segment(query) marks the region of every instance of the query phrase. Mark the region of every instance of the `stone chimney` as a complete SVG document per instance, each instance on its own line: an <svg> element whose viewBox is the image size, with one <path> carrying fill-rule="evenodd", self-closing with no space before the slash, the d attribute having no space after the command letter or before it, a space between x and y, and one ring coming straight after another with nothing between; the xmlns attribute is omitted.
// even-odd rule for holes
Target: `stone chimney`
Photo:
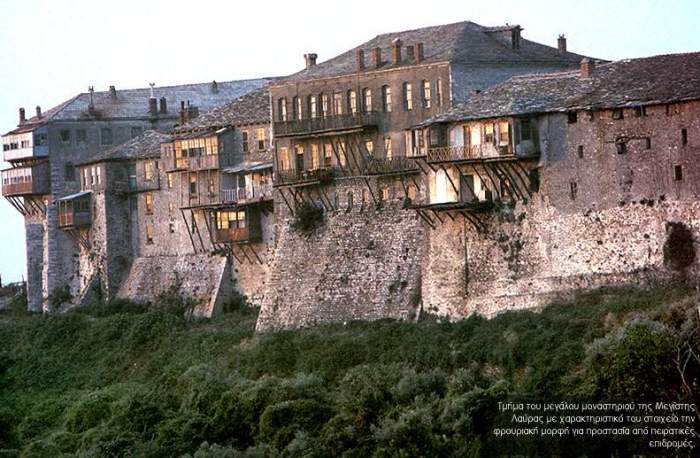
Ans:
<svg viewBox="0 0 700 458"><path fill-rule="evenodd" d="M159 110L161 114L166 114L167 112L167 101L165 97L161 97L160 100L160 110Z"/></svg>
<svg viewBox="0 0 700 458"><path fill-rule="evenodd" d="M150 97L149 100L149 111L150 115L155 116L158 112L158 108L157 104L158 102L156 98L154 97Z"/></svg>
<svg viewBox="0 0 700 458"><path fill-rule="evenodd" d="M186 102L182 101L180 103L180 108L179 115L180 125L181 125L185 124L186 120L186 116L185 103Z"/></svg>
<svg viewBox="0 0 700 458"><path fill-rule="evenodd" d="M511 29L511 36L512 48L515 49L519 49L520 47L520 41L521 31L522 29L518 24Z"/></svg>
<svg viewBox="0 0 700 458"><path fill-rule="evenodd" d="M362 50L357 50L357 66L358 70L362 70L365 69L364 56L364 51Z"/></svg>
<svg viewBox="0 0 700 458"><path fill-rule="evenodd" d="M557 41L558 45L558 49L561 54L563 54L567 52L567 42L565 37L564 34L560 34Z"/></svg>
<svg viewBox="0 0 700 458"><path fill-rule="evenodd" d="M22 124L26 122L25 109L23 108L19 108L19 124Z"/></svg>
<svg viewBox="0 0 700 458"><path fill-rule="evenodd" d="M391 45L392 53L392 62L395 66L396 65L400 64L402 59L401 53L402 41L398 38L397 38L392 41L392 47Z"/></svg>
<svg viewBox="0 0 700 458"><path fill-rule="evenodd" d="M110 85L109 88L110 97L116 101L117 95L116 89L114 85Z"/></svg>
<svg viewBox="0 0 700 458"><path fill-rule="evenodd" d="M42 117L42 113L41 108L38 104L36 107L36 116L37 118L41 118Z"/></svg>
<svg viewBox="0 0 700 458"><path fill-rule="evenodd" d="M214 94L218 94L219 90L218 89L218 84L214 79L211 84L211 92Z"/></svg>
<svg viewBox="0 0 700 458"><path fill-rule="evenodd" d="M406 59L410 62L414 60L415 58L415 50L413 45L410 45L406 46Z"/></svg>
<svg viewBox="0 0 700 458"><path fill-rule="evenodd" d="M307 53L309 54L304 54L306 69L310 69L312 67L316 65L317 55L316 53Z"/></svg>
<svg viewBox="0 0 700 458"><path fill-rule="evenodd" d="M376 46L373 50L373 61L375 68L377 68L381 67L382 63L381 48Z"/></svg>
<svg viewBox="0 0 700 458"><path fill-rule="evenodd" d="M89 99L88 110L89 114L94 115L95 111L94 102L94 88L93 86L89 86L88 90L89 94Z"/></svg>
<svg viewBox="0 0 700 458"><path fill-rule="evenodd" d="M424 59L424 44L421 42L416 44L416 63L421 63Z"/></svg>
<svg viewBox="0 0 700 458"><path fill-rule="evenodd" d="M586 78L590 77L593 73L595 68L595 62L587 58L585 58L581 60L580 65L580 75L582 78Z"/></svg>

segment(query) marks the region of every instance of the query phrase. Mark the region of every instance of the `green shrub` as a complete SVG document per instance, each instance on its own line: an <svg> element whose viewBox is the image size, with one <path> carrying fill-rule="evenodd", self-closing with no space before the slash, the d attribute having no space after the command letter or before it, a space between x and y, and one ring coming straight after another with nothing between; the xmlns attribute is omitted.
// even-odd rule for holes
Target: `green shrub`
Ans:
<svg viewBox="0 0 700 458"><path fill-rule="evenodd" d="M49 305L50 305L52 310L56 311L59 310L62 305L71 301L72 299L72 295L70 289L68 285L64 285L55 288L50 294L48 298Z"/></svg>
<svg viewBox="0 0 700 458"><path fill-rule="evenodd" d="M65 426L68 431L74 433L80 433L97 426L111 415L111 405L114 400L112 394L102 391L90 392L69 407L66 413L66 421Z"/></svg>
<svg viewBox="0 0 700 458"><path fill-rule="evenodd" d="M298 432L316 433L324 424L330 416L331 411L327 406L313 399L300 399L287 401L267 406L260 417L259 437L261 442L269 444L278 450L284 449L294 438Z"/></svg>
<svg viewBox="0 0 700 458"><path fill-rule="evenodd" d="M300 232L308 234L313 232L322 224L324 216L323 208L315 205L307 201L304 201L296 205L294 212L294 219L292 223L292 227Z"/></svg>

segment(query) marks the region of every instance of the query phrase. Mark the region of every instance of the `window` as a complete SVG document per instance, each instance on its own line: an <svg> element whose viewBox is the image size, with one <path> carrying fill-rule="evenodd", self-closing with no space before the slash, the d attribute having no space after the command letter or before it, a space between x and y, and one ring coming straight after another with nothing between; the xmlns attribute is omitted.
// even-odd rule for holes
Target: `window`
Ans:
<svg viewBox="0 0 700 458"><path fill-rule="evenodd" d="M166 178L167 176L167 187L170 189L174 188L173 187L173 174L171 173L167 173Z"/></svg>
<svg viewBox="0 0 700 458"><path fill-rule="evenodd" d="M325 143L324 146L324 167L331 167L332 165L332 156L333 154L332 149L332 145L329 143Z"/></svg>
<svg viewBox="0 0 700 458"><path fill-rule="evenodd" d="M113 141L112 134L112 132L110 128L101 128L100 132L101 136L101 144L104 145L111 145Z"/></svg>
<svg viewBox="0 0 700 458"><path fill-rule="evenodd" d="M509 145L510 141L510 137L509 122L507 121L500 121L499 124L498 134L499 136L499 146L505 146Z"/></svg>
<svg viewBox="0 0 700 458"><path fill-rule="evenodd" d="M674 168L674 177L675 181L681 181L683 178L682 166L680 165L675 165Z"/></svg>
<svg viewBox="0 0 700 458"><path fill-rule="evenodd" d="M626 143L623 141L619 140L614 144L616 144L616 148L617 154L625 154L626 152Z"/></svg>
<svg viewBox="0 0 700 458"><path fill-rule="evenodd" d="M70 141L70 130L66 129L64 129L60 131L60 137L62 142L65 143L69 143Z"/></svg>
<svg viewBox="0 0 700 458"><path fill-rule="evenodd" d="M321 116L325 117L328 116L329 112L329 104L328 95L323 93L320 95L321 103Z"/></svg>
<svg viewBox="0 0 700 458"><path fill-rule="evenodd" d="M149 192L144 194L145 209L145 213L149 215L153 213L153 198L151 193Z"/></svg>
<svg viewBox="0 0 700 458"><path fill-rule="evenodd" d="M646 110L646 106L636 106L638 107L634 107L634 116L636 117L640 117L647 116Z"/></svg>
<svg viewBox="0 0 700 458"><path fill-rule="evenodd" d="M215 216L217 229L221 230L232 229L244 229L246 226L246 216L245 211L217 211Z"/></svg>
<svg viewBox="0 0 700 458"><path fill-rule="evenodd" d="M645 140L645 149L651 149L651 139L650 137L646 137Z"/></svg>
<svg viewBox="0 0 700 458"><path fill-rule="evenodd" d="M413 106L412 99L412 87L411 83L409 83L405 82L404 84L403 82L403 88L404 108L407 112L408 111L412 110Z"/></svg>
<svg viewBox="0 0 700 458"><path fill-rule="evenodd" d="M352 209L353 205L353 195L352 191L349 191L347 194L347 209L348 211Z"/></svg>
<svg viewBox="0 0 700 458"><path fill-rule="evenodd" d="M292 104L293 116L294 120L299 120L303 117L301 117L302 109L301 100L298 96L294 96L292 100Z"/></svg>
<svg viewBox="0 0 700 458"><path fill-rule="evenodd" d="M570 196L571 200L575 200L577 195L577 183L575 182L570 182Z"/></svg>
<svg viewBox="0 0 700 458"><path fill-rule="evenodd" d="M442 78L438 78L436 90L436 93L437 105L440 106L442 105Z"/></svg>
<svg viewBox="0 0 700 458"><path fill-rule="evenodd" d="M197 179L196 174L192 174L190 175L189 184L189 192L191 196L196 196L197 192Z"/></svg>
<svg viewBox="0 0 700 458"><path fill-rule="evenodd" d="M304 150L303 146L299 145L295 145L295 169L298 170L304 170Z"/></svg>
<svg viewBox="0 0 700 458"><path fill-rule="evenodd" d="M82 174L82 189L87 189L90 181L89 180L89 172L88 167L86 167L82 169L83 173Z"/></svg>
<svg viewBox="0 0 700 458"><path fill-rule="evenodd" d="M149 244L153 244L153 228L152 224L148 223L146 225L146 243Z"/></svg>
<svg viewBox="0 0 700 458"><path fill-rule="evenodd" d="M348 112L353 115L357 113L357 96L356 91L352 90L349 90L347 94L348 102Z"/></svg>
<svg viewBox="0 0 700 458"><path fill-rule="evenodd" d="M334 114L337 115L342 115L343 113L343 105L342 94L338 92L337 92L333 94L333 106Z"/></svg>
<svg viewBox="0 0 700 458"><path fill-rule="evenodd" d="M569 111L567 114L567 120L569 124L576 123L577 121L577 112L575 111Z"/></svg>
<svg viewBox="0 0 700 458"><path fill-rule="evenodd" d="M616 120L620 120L624 118L623 110L621 109L614 109L612 112L612 119Z"/></svg>
<svg viewBox="0 0 700 458"><path fill-rule="evenodd" d="M584 146L582 145L578 145L577 151L578 155L578 158L583 158L584 156Z"/></svg>
<svg viewBox="0 0 700 458"><path fill-rule="evenodd" d="M317 107L317 97L314 95L310 95L308 98L308 103L309 117L311 118L315 118L318 116Z"/></svg>
<svg viewBox="0 0 700 458"><path fill-rule="evenodd" d="M318 144L311 144L312 169L313 170L319 169L320 163L319 151Z"/></svg>
<svg viewBox="0 0 700 458"><path fill-rule="evenodd" d="M287 121L287 102L286 98L281 98L279 99L278 100L278 117L279 121Z"/></svg>
<svg viewBox="0 0 700 458"><path fill-rule="evenodd" d="M151 162L146 162L144 165L144 179L147 181L151 181L153 178L153 163Z"/></svg>
<svg viewBox="0 0 700 458"><path fill-rule="evenodd" d="M290 170L289 151L287 147L281 147L278 154L278 159L280 163L280 166L282 170Z"/></svg>
<svg viewBox="0 0 700 458"><path fill-rule="evenodd" d="M76 140L78 144L83 144L87 142L87 138L86 131L85 129L77 129L76 132Z"/></svg>
<svg viewBox="0 0 700 458"><path fill-rule="evenodd" d="M381 191L381 195L382 201L388 201L390 197L390 191L388 187L383 187Z"/></svg>
<svg viewBox="0 0 700 458"><path fill-rule="evenodd" d="M491 123L486 123L484 127L484 140L486 144L493 144L494 142L494 125Z"/></svg>
<svg viewBox="0 0 700 458"><path fill-rule="evenodd" d="M169 222L169 232L171 233L175 233L175 225L173 221Z"/></svg>
<svg viewBox="0 0 700 458"><path fill-rule="evenodd" d="M392 112L392 100L391 87L385 84L382 88L382 107L384 112Z"/></svg>
<svg viewBox="0 0 700 458"><path fill-rule="evenodd" d="M362 111L366 113L372 111L372 96L371 89L367 88L363 88L365 89L362 89Z"/></svg>
<svg viewBox="0 0 700 458"><path fill-rule="evenodd" d="M374 144L372 140L370 139L366 139L364 142L365 147L366 151L369 156L373 156L374 154Z"/></svg>
<svg viewBox="0 0 700 458"><path fill-rule="evenodd" d="M242 144L242 150L245 154L249 151L248 138L249 135L247 131L243 131L241 132Z"/></svg>
<svg viewBox="0 0 700 458"><path fill-rule="evenodd" d="M431 108L431 86L429 81L425 80L423 80L422 85L422 97L423 107L427 109Z"/></svg>
<svg viewBox="0 0 700 458"><path fill-rule="evenodd" d="M687 145L688 143L687 129L686 128L682 128L681 131L681 144L683 145Z"/></svg>
<svg viewBox="0 0 700 458"><path fill-rule="evenodd" d="M131 127L131 137L132 139L137 137L141 135L143 131L142 127L138 126L133 126L135 127Z"/></svg>
<svg viewBox="0 0 700 458"><path fill-rule="evenodd" d="M70 182L75 181L75 168L71 162L67 162L65 165L64 177L65 181L69 181Z"/></svg>
<svg viewBox="0 0 700 458"><path fill-rule="evenodd" d="M265 150L266 136L265 128L259 128L257 129L256 130L256 134L257 146L258 150Z"/></svg>
<svg viewBox="0 0 700 458"><path fill-rule="evenodd" d="M531 122L529 118L525 118L520 120L520 140L523 141L527 141L532 140L531 129Z"/></svg>
<svg viewBox="0 0 700 458"><path fill-rule="evenodd" d="M384 137L384 144L385 156L387 159L391 159L393 155L392 148L392 141L391 137L387 136L388 137Z"/></svg>

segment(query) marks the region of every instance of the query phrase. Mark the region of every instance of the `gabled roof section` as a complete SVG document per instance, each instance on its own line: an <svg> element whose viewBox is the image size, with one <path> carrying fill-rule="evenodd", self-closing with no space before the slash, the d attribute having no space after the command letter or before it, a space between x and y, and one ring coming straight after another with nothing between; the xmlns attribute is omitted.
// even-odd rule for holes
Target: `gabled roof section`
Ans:
<svg viewBox="0 0 700 458"><path fill-rule="evenodd" d="M596 64L590 76L583 77L580 70L556 73L516 76L471 97L465 102L420 124L422 126L443 122L451 122L498 117L586 109L599 109L660 104L700 99L700 52L692 53L663 55Z"/></svg>
<svg viewBox="0 0 700 458"><path fill-rule="evenodd" d="M115 95L107 91L93 92L92 97L94 108L92 115L89 111L91 97L89 93L82 93L44 112L41 118L34 116L10 133L18 131L26 131L50 121L93 119L145 118L150 117L149 108L150 88L140 88L136 89L116 89ZM261 87L271 80L271 78L256 79L190 84L158 87L154 87L154 97L158 99L165 97L167 104L167 114L172 117L176 117L182 101L188 101L202 112L207 111L227 103Z"/></svg>
<svg viewBox="0 0 700 458"><path fill-rule="evenodd" d="M160 144L169 140L170 137L166 134L161 133L154 130L147 130L142 134L122 144L118 145L99 153L84 161L80 165L90 164L100 162L119 161L155 158L160 157Z"/></svg>
<svg viewBox="0 0 700 458"><path fill-rule="evenodd" d="M183 125L176 128L175 132L185 132L193 130L214 130L225 127L269 123L271 119L269 93L268 87L262 87L239 97L229 103L214 109L189 121Z"/></svg>
<svg viewBox="0 0 700 458"><path fill-rule="evenodd" d="M585 56L569 52L560 53L558 49L521 38L518 49L513 49L510 34L512 30L522 30L519 26L509 25L497 27L487 27L468 21L378 35L374 38L340 55L290 76L280 82L296 81L339 76L356 73L376 71L377 67L373 63L373 48L381 47L382 63L380 70L416 64L415 59L411 60L407 58L406 46L414 46L423 42L424 52L423 63L449 62L467 64L547 64L564 66L576 64ZM396 38L403 42L402 61L398 66L391 63L391 44ZM357 61L357 50L364 50L365 69L359 71Z"/></svg>

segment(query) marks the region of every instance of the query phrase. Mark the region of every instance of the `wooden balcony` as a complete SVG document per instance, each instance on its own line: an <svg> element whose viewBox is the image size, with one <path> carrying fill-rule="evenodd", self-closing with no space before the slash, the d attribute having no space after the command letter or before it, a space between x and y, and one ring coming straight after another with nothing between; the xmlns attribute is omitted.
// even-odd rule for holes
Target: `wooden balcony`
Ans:
<svg viewBox="0 0 700 458"><path fill-rule="evenodd" d="M1 172L2 182L2 195L7 196L40 195L50 193L50 177L49 162L43 162L32 166L11 168Z"/></svg>
<svg viewBox="0 0 700 458"><path fill-rule="evenodd" d="M261 241L263 235L258 231L253 231L248 227L243 228L214 229L214 243L240 243Z"/></svg>
<svg viewBox="0 0 700 458"><path fill-rule="evenodd" d="M426 160L429 162L440 162L463 161L481 159L486 159L504 157L513 157L513 151L511 145L499 146L497 147L491 144L484 144L480 145L441 147L429 148Z"/></svg>
<svg viewBox="0 0 700 458"><path fill-rule="evenodd" d="M203 170L210 170L219 169L221 165L227 165L222 163L218 154L214 154L210 155L207 155L191 157L169 157L164 160L166 168L166 170L188 170L192 171Z"/></svg>
<svg viewBox="0 0 700 458"><path fill-rule="evenodd" d="M59 227L63 229L71 229L91 225L91 203L92 193L89 191L82 191L79 193L61 198L56 201L58 207Z"/></svg>
<svg viewBox="0 0 700 458"><path fill-rule="evenodd" d="M89 226L91 223L91 216L90 212L72 212L68 211L63 213L59 213L59 227L64 228L76 227Z"/></svg>
<svg viewBox="0 0 700 458"><path fill-rule="evenodd" d="M366 175L388 175L395 174L410 173L419 171L419 166L415 163L415 159L411 157L399 156L400 157L384 158L371 158L367 160L364 169Z"/></svg>
<svg viewBox="0 0 700 458"><path fill-rule="evenodd" d="M242 204L267 200L272 200L273 196L273 188L269 183L264 185L253 185L252 187L232 189L222 189L220 192L220 203L235 203Z"/></svg>
<svg viewBox="0 0 700 458"><path fill-rule="evenodd" d="M358 113L352 114L347 114L332 116L325 116L298 120L284 121L279 121L274 123L274 135L279 138L284 137L291 137L328 132L338 132L368 128L376 128L379 121L379 114L375 112Z"/></svg>
<svg viewBox="0 0 700 458"><path fill-rule="evenodd" d="M296 169L278 170L275 171L274 183L276 186L283 185L321 184L328 184L332 182L334 178L342 173L341 170L331 167L326 168L321 168L313 170L300 170Z"/></svg>

